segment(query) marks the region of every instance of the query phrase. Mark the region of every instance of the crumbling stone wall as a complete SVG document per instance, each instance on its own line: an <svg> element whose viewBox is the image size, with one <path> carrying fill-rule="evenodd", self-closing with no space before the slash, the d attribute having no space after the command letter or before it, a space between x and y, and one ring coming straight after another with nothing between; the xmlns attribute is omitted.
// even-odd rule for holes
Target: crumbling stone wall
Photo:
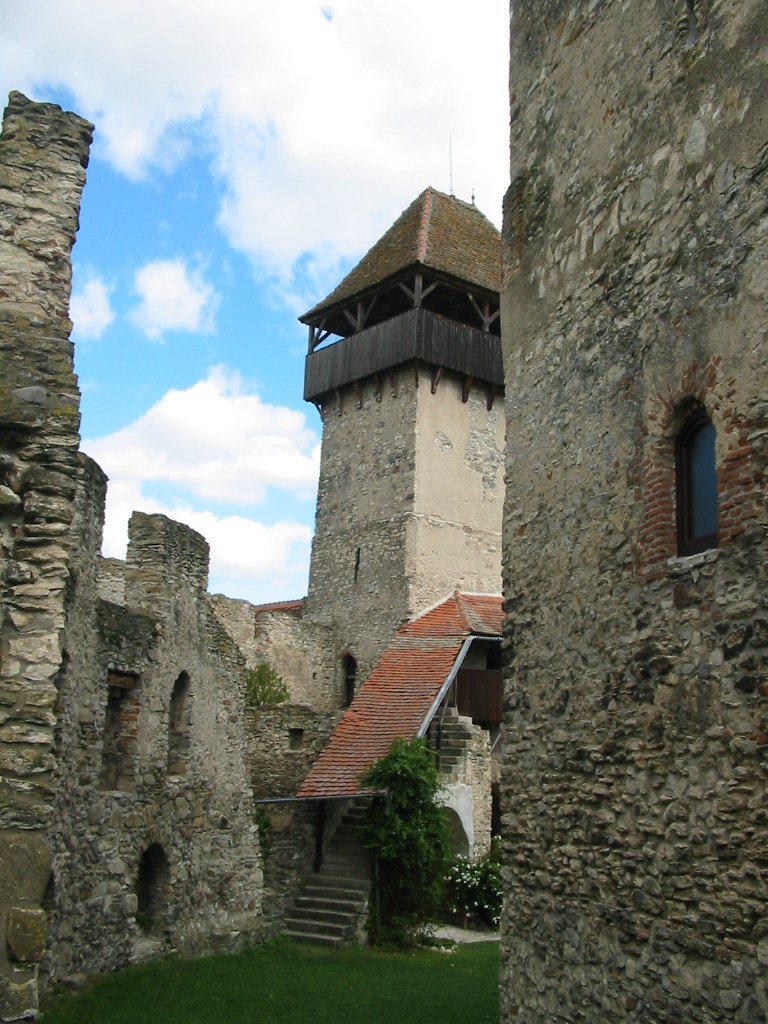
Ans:
<svg viewBox="0 0 768 1024"><path fill-rule="evenodd" d="M765 5L757 0L698 0L643 3L516 0L512 7L512 182L505 204L504 342L508 428L505 546L506 635L509 647L503 799L507 897L502 940L502 1019L509 1022L764 1021L767 1015L766 796L768 620L766 609L765 474L768 451L768 374L767 321L768 45ZM682 558L675 549L675 439L686 409L703 404L715 426L720 542L715 550Z"/></svg>
<svg viewBox="0 0 768 1024"><path fill-rule="evenodd" d="M71 284L70 251L74 241L92 126L55 106L32 104L17 92L11 94L0 137L0 486L0 1020L14 1020L28 1015L37 1006L37 971L45 950L46 928L42 903L52 864L46 832L52 817L54 710L61 666L65 595L70 575L70 528L80 468L78 455L79 395L73 369L68 306Z"/></svg>
<svg viewBox="0 0 768 1024"><path fill-rule="evenodd" d="M174 948L187 952L235 948L258 932L262 887L261 864L252 797L246 770L242 657L214 618L206 593L209 548L201 535L162 516L133 513L129 528L125 607L93 599L99 568L98 550L103 474L91 463L90 472L100 487L87 488L78 504L79 550L78 570L68 603L65 636L67 659L59 695L55 812L51 830L53 881L50 897L51 940L47 968L53 978L114 968L153 952ZM168 870L162 893L147 906L142 903L142 862L151 848L161 852Z"/></svg>
<svg viewBox="0 0 768 1024"><path fill-rule="evenodd" d="M99 558L106 479L99 467L78 451L79 400L69 339L70 260L92 127L75 116L12 93L0 141L0 553L0 1021L34 1016L41 986L49 979L112 968L172 946L190 952L236 946L261 928L261 859L246 768L242 655L214 618L206 592L209 551L202 537L160 516L133 515L125 571L111 563L104 572ZM112 602L98 598L99 576Z"/></svg>
<svg viewBox="0 0 768 1024"><path fill-rule="evenodd" d="M359 681L363 681L400 625L457 588L469 592L499 593L501 578L501 526L503 495L504 414L498 398L489 411L485 389L473 388L463 402L463 383L447 371L437 383L429 370L408 366L394 369L384 381L367 381L341 391L323 407L323 432L320 479L306 618L334 626L341 639L342 650L357 659Z"/></svg>

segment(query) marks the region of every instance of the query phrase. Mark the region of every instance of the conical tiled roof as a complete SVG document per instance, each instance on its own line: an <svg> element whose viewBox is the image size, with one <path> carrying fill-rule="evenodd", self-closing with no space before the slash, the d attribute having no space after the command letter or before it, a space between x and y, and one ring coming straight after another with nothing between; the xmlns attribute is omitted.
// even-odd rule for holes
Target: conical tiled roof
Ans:
<svg viewBox="0 0 768 1024"><path fill-rule="evenodd" d="M501 239L499 231L474 205L427 187L327 298L301 317L301 321L309 321L319 313L370 289L410 267L417 265L443 273L483 290L498 293L501 287Z"/></svg>

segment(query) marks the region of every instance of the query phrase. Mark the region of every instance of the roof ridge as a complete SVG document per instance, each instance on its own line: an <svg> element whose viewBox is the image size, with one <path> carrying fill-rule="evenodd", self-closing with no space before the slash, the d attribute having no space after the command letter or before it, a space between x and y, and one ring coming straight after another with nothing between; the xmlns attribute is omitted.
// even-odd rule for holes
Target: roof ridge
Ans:
<svg viewBox="0 0 768 1024"><path fill-rule="evenodd" d="M423 194L425 198L420 224L417 244L416 259L420 262L425 262L428 245L430 218L431 220L433 188L428 185Z"/></svg>
<svg viewBox="0 0 768 1024"><path fill-rule="evenodd" d="M454 591L453 598L460 620L468 633L472 634L474 631L469 621L468 615L461 594L458 589Z"/></svg>

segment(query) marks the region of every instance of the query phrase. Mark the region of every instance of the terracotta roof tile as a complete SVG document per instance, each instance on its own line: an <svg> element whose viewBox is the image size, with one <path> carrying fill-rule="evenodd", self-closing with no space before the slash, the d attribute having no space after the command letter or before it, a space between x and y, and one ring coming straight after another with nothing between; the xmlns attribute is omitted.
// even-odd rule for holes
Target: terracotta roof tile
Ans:
<svg viewBox="0 0 768 1024"><path fill-rule="evenodd" d="M283 612L292 614L299 617L303 616L306 599L302 598L300 599L269 603L253 606L253 610L257 614L271 612Z"/></svg>
<svg viewBox="0 0 768 1024"><path fill-rule="evenodd" d="M351 796L360 791L360 779L368 767L385 754L396 738L412 739L416 736L468 636L500 636L502 629L502 598L497 596L456 594L401 628L359 691L298 791L298 797L311 798Z"/></svg>
<svg viewBox="0 0 768 1024"><path fill-rule="evenodd" d="M501 288L501 240L499 230L473 205L428 187L402 214L337 287L334 291L301 318L305 322L338 303L377 285L411 267L418 265L447 274L461 281L492 292L499 292Z"/></svg>

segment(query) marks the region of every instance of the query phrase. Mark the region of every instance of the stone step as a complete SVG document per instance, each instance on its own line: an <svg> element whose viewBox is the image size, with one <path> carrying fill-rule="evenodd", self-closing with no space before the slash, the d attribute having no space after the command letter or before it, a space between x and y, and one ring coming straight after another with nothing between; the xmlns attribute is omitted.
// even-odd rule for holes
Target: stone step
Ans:
<svg viewBox="0 0 768 1024"><path fill-rule="evenodd" d="M321 945L336 947L343 945L343 938L335 935L331 935L320 933L305 932L300 930L295 931L287 927L282 933L287 938L293 941L300 942L306 942Z"/></svg>
<svg viewBox="0 0 768 1024"><path fill-rule="evenodd" d="M347 914L359 912L365 900L361 893L357 899L349 898L338 898L328 895L302 895L297 898L295 912L314 911L326 911L330 914L342 913Z"/></svg>
<svg viewBox="0 0 768 1024"><path fill-rule="evenodd" d="M370 880L361 878L352 879L335 876L330 876L321 879L314 875L313 880L305 884L301 891L301 895L316 896L343 899L357 899L362 894L368 894L370 887Z"/></svg>
<svg viewBox="0 0 768 1024"><path fill-rule="evenodd" d="M370 878L370 862L362 859L358 860L332 853L325 856L320 872L324 876L348 877L353 878Z"/></svg>
<svg viewBox="0 0 768 1024"><path fill-rule="evenodd" d="M323 917L321 913L315 915L293 912L286 922L288 928L295 931L308 931L312 933L338 935L345 937L349 932L354 920L352 916L347 914L338 916L337 918Z"/></svg>

